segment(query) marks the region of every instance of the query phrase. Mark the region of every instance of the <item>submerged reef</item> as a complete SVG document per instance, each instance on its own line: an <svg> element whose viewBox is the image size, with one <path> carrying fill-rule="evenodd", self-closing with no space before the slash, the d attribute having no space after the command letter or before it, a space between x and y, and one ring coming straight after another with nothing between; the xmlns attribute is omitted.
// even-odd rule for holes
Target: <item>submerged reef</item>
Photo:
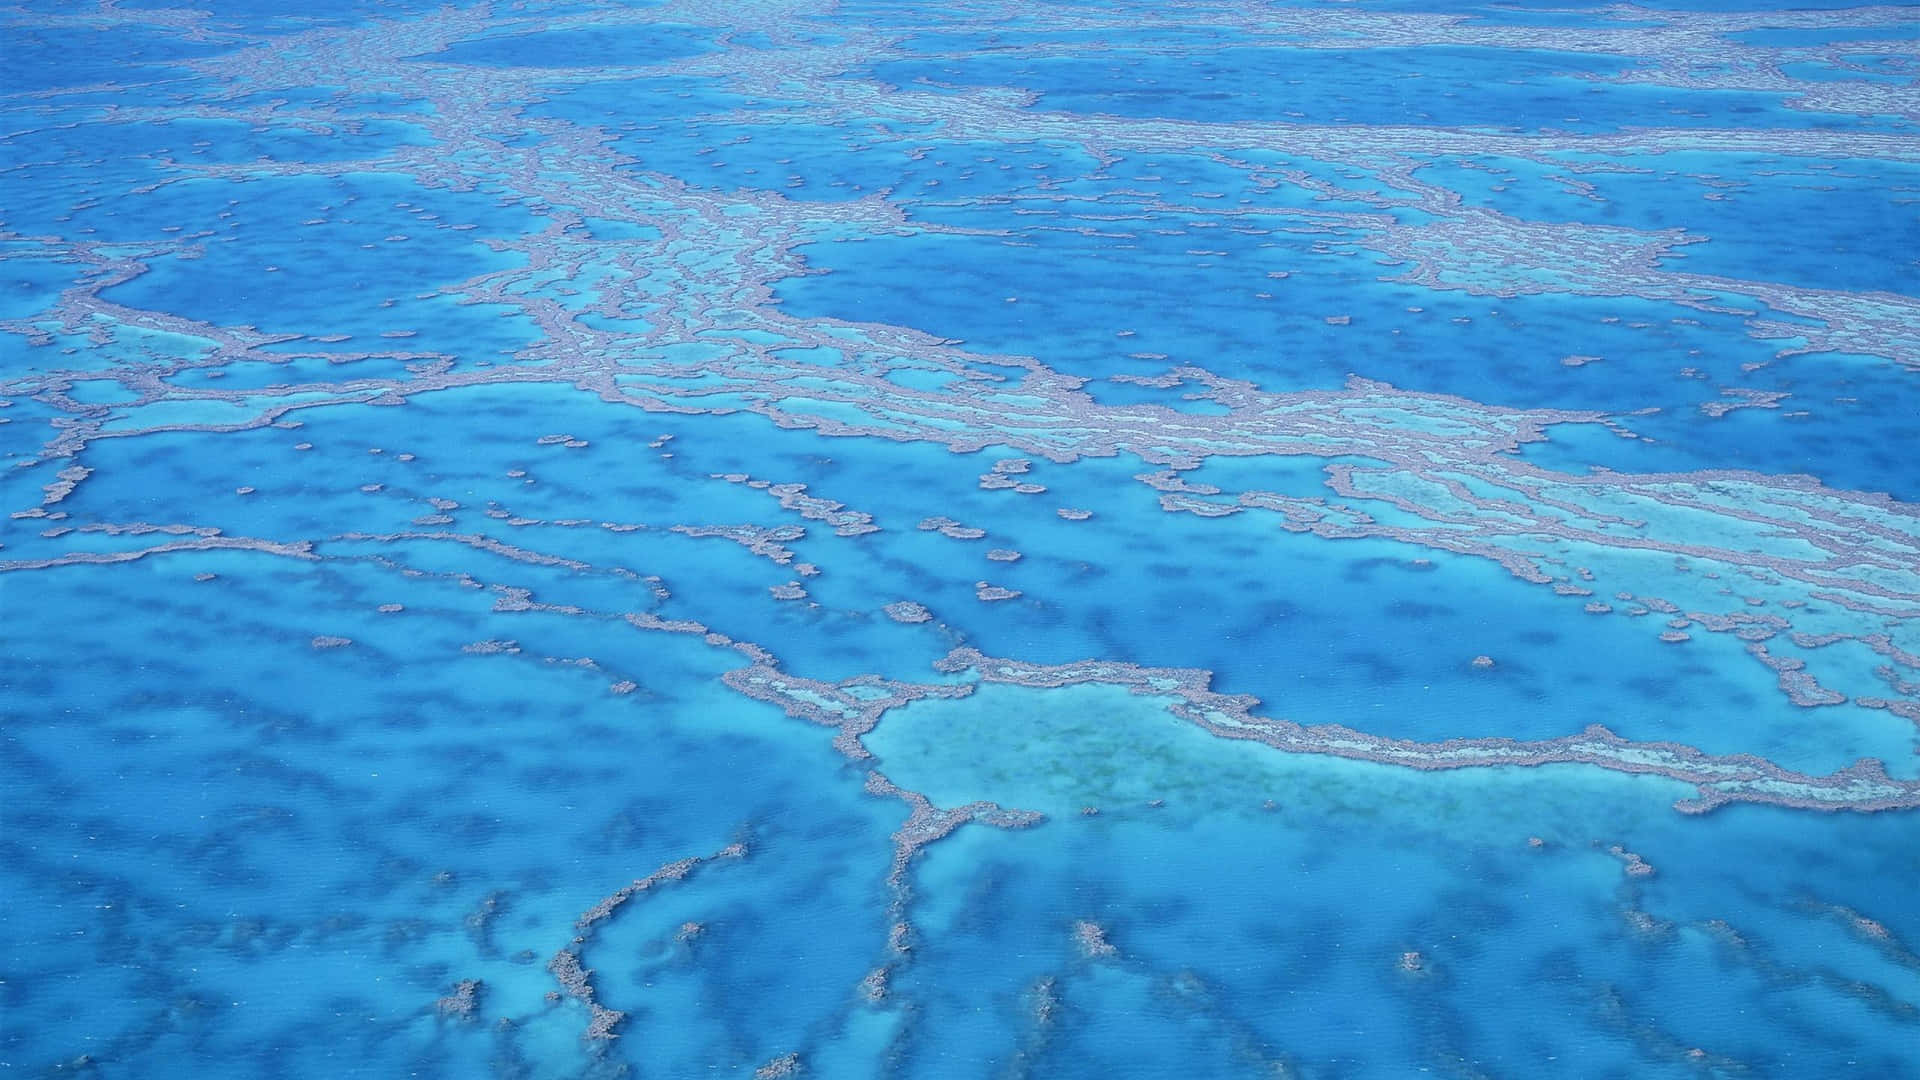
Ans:
<svg viewBox="0 0 1920 1080"><path fill-rule="evenodd" d="M10 6L0 187L0 832L6 1065L120 1075L1369 1076L1908 1076L1920 1009L1920 659L1920 79L1910 10L1664 0L1652 5L1099 4L340 2L89 2Z"/></svg>

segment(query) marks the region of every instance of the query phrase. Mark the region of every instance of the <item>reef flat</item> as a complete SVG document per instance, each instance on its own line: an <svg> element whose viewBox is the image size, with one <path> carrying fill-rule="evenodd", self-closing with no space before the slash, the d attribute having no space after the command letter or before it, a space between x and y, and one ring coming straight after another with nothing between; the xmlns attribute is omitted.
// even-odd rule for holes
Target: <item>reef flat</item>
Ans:
<svg viewBox="0 0 1920 1080"><path fill-rule="evenodd" d="M1920 20L1911 8L1725 0L1576 3L1087 3L25 0L0 7L0 927L0 1070L25 1076L1458 1077L1920 1077L1920 214Z"/></svg>

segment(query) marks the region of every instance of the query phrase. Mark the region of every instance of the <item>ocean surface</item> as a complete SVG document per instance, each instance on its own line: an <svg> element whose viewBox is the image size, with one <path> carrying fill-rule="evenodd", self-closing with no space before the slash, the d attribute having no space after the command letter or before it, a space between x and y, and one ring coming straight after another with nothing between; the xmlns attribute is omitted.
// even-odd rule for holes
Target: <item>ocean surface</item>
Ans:
<svg viewBox="0 0 1920 1080"><path fill-rule="evenodd" d="M13 0L0 27L0 1077L1464 1078L1911 1078L1920 1065L1920 8L1796 0L1215 2Z"/></svg>

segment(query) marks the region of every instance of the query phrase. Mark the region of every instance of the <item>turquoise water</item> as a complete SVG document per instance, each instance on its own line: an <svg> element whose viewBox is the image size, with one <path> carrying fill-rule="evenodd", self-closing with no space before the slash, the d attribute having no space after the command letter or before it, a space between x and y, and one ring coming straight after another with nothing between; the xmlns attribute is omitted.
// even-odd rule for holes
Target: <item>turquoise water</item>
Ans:
<svg viewBox="0 0 1920 1080"><path fill-rule="evenodd" d="M1903 9L1712 0L1641 4L969 4L280 3L20 4L0 16L0 654L0 1070L30 1076L1615 1077L1920 1077L1920 467L1920 93Z"/></svg>

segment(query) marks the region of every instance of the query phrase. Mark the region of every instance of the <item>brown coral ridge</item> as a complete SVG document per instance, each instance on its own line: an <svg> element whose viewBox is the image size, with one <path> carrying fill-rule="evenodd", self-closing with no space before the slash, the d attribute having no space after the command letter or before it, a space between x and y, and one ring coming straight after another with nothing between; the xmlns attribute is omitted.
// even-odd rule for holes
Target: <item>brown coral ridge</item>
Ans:
<svg viewBox="0 0 1920 1080"><path fill-rule="evenodd" d="M1072 935L1079 954L1085 959L1094 960L1114 958L1118 956L1118 948L1109 941L1106 929L1098 923L1091 920L1082 919L1076 921L1073 925Z"/></svg>
<svg viewBox="0 0 1920 1080"><path fill-rule="evenodd" d="M582 965L581 955L597 927L633 898L663 884L683 880L698 867L717 860L744 858L749 850L743 842L734 842L709 855L679 859L663 865L645 877L636 880L603 898L579 917L575 924L576 936L548 962L548 971L553 974L566 994L578 1000L589 1009L589 1018L585 1038L591 1043L618 1038L616 1029L625 1017L625 1012L608 1008L599 1002L592 981L593 970Z"/></svg>
<svg viewBox="0 0 1920 1080"><path fill-rule="evenodd" d="M790 1052L771 1060L757 1069L754 1074L755 1080L778 1080L800 1076L804 1070L800 1056L797 1052Z"/></svg>
<svg viewBox="0 0 1920 1080"><path fill-rule="evenodd" d="M872 796L896 798L906 803L910 811L907 819L892 836L894 851L886 882L891 896L888 909L889 929L885 959L860 982L860 996L871 1005L885 999L894 970L906 961L912 951L913 931L909 916L912 894L909 868L921 850L972 821L1003 829L1025 829L1044 823L1046 816L1036 811L1003 808L994 802L979 801L955 808L938 808L922 793L901 788L878 771L868 772L864 789Z"/></svg>
<svg viewBox="0 0 1920 1080"><path fill-rule="evenodd" d="M868 760L873 756L860 743L860 738L873 729L887 710L926 698L955 698L969 696L973 688L967 685L906 684L876 676L863 676L837 683L791 675L781 671L770 656L751 666L726 672L721 680L732 689L751 698L780 707L787 715L839 730L832 745L852 760Z"/></svg>
<svg viewBox="0 0 1920 1080"><path fill-rule="evenodd" d="M480 979L465 979L456 984L452 993L436 1000L436 1013L443 1018L470 1023L476 1017L484 984Z"/></svg>

